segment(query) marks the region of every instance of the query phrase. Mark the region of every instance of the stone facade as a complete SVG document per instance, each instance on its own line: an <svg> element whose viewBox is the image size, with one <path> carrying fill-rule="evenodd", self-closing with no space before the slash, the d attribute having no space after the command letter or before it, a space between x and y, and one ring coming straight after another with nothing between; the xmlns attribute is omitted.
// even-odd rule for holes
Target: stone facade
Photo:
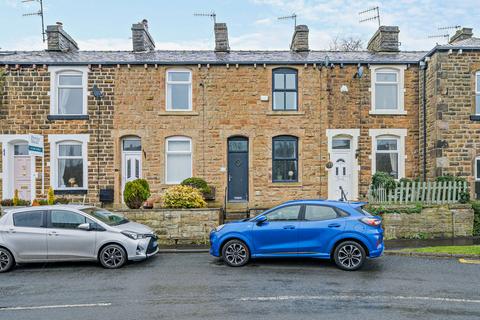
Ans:
<svg viewBox="0 0 480 320"><path fill-rule="evenodd" d="M129 219L136 222L144 224L152 228L158 236L158 243L166 245L199 244L208 244L210 231L214 228L218 226L221 216L221 211L218 209L153 209L151 210L133 210L117 211L123 214Z"/></svg>

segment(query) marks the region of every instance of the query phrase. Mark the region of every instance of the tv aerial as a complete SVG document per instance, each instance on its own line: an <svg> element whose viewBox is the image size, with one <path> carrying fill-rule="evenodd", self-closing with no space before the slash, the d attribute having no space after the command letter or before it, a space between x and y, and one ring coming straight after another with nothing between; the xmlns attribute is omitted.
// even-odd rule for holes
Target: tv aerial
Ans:
<svg viewBox="0 0 480 320"><path fill-rule="evenodd" d="M208 17L213 20L214 23L216 23L216 15L215 11L211 11L210 13L200 12L195 13L192 15L199 17Z"/></svg>
<svg viewBox="0 0 480 320"><path fill-rule="evenodd" d="M369 21L373 21L376 20L378 24L379 28L381 25L381 21L379 7L377 6L360 12L358 14L361 16L366 17L358 21L361 23Z"/></svg>
<svg viewBox="0 0 480 320"><path fill-rule="evenodd" d="M44 43L46 40L46 36L44 24L44 17L43 4L43 0L22 0L22 3L34 2L38 2L39 4L39 10L36 12L28 13L21 15L24 16L39 16L41 17L42 31L42 39Z"/></svg>
<svg viewBox="0 0 480 320"><path fill-rule="evenodd" d="M277 19L280 20L293 20L294 22L294 29L297 25L297 14L295 13L290 14L292 15L278 17Z"/></svg>

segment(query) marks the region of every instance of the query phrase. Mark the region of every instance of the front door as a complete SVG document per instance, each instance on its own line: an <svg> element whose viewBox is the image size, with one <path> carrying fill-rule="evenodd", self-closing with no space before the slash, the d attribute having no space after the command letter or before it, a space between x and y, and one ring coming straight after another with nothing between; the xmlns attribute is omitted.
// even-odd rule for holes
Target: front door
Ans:
<svg viewBox="0 0 480 320"><path fill-rule="evenodd" d="M13 168L14 190L18 190L19 198L25 200L31 200L31 158L28 154L27 144L15 144L14 147L14 163Z"/></svg>
<svg viewBox="0 0 480 320"><path fill-rule="evenodd" d="M142 157L141 140L136 137L127 137L122 140L122 199L123 202L123 191L126 183L137 179L142 178L142 162L141 164Z"/></svg>
<svg viewBox="0 0 480 320"><path fill-rule="evenodd" d="M342 190L348 200L352 200L356 197L354 194L354 184L353 170L357 170L354 167L354 156L351 144L351 138L334 138L332 142L332 148L331 159L333 166L329 171L329 199L336 200L340 200L342 197Z"/></svg>
<svg viewBox="0 0 480 320"><path fill-rule="evenodd" d="M234 137L228 139L228 200L231 202L240 201L238 202L248 201L248 139L243 137Z"/></svg>

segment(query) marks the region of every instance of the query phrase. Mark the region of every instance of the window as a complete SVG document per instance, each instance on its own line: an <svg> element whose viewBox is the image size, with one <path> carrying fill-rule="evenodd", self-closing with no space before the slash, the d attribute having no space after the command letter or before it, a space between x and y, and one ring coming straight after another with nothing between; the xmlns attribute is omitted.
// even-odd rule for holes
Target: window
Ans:
<svg viewBox="0 0 480 320"><path fill-rule="evenodd" d="M273 110L298 110L298 98L297 100L298 90L297 71L293 69L287 69L283 68L281 69L275 69L273 72Z"/></svg>
<svg viewBox="0 0 480 320"><path fill-rule="evenodd" d="M480 71L477 71L475 77L475 111L476 115L480 115Z"/></svg>
<svg viewBox="0 0 480 320"><path fill-rule="evenodd" d="M166 85L167 83L166 92L166 109L172 111L190 111L192 108L192 79L190 70L168 70L166 78L167 78Z"/></svg>
<svg viewBox="0 0 480 320"><path fill-rule="evenodd" d="M332 141L332 149L338 149L336 150L346 149L346 150L350 149L351 139L347 138L333 138Z"/></svg>
<svg viewBox="0 0 480 320"><path fill-rule="evenodd" d="M27 144L18 144L14 145L14 154L15 156L20 155L29 155L28 146Z"/></svg>
<svg viewBox="0 0 480 320"><path fill-rule="evenodd" d="M270 221L281 221L298 220L298 218L301 206L299 205L295 205L293 206L289 206L280 208L273 211L267 214L266 215L267 220Z"/></svg>
<svg viewBox="0 0 480 320"><path fill-rule="evenodd" d="M18 227L30 227L37 228L44 227L44 211L36 210L38 211L32 211L20 212L13 214L13 221L15 226Z"/></svg>
<svg viewBox="0 0 480 320"><path fill-rule="evenodd" d="M374 66L372 69L372 108L371 113L388 114L405 114L403 102L404 100L404 90L403 86L404 80L403 81L405 67L396 68L388 68L380 66Z"/></svg>
<svg viewBox="0 0 480 320"><path fill-rule="evenodd" d="M307 205L305 209L305 220L312 221L319 221L323 220L336 219L338 216L337 212L331 207L325 206L311 205Z"/></svg>
<svg viewBox="0 0 480 320"><path fill-rule="evenodd" d="M480 157L476 157L475 160L475 179L476 181L480 181Z"/></svg>
<svg viewBox="0 0 480 320"><path fill-rule="evenodd" d="M178 184L185 179L192 176L192 156L191 139L186 137L171 137L166 140L166 184Z"/></svg>
<svg viewBox="0 0 480 320"><path fill-rule="evenodd" d="M51 184L54 189L59 190L66 190L87 189L88 166L87 153L87 143L90 135L49 135L48 139L49 139L51 151L51 169L52 175Z"/></svg>
<svg viewBox="0 0 480 320"><path fill-rule="evenodd" d="M71 229L76 229L79 225L87 222L86 218L79 214L73 212L62 210L52 210L50 218L50 227L54 228Z"/></svg>
<svg viewBox="0 0 480 320"><path fill-rule="evenodd" d="M273 138L273 142L272 179L273 182L294 182L298 181L298 138L291 136L279 136Z"/></svg>
<svg viewBox="0 0 480 320"><path fill-rule="evenodd" d="M123 151L141 151L141 141L139 138L131 137L129 138L124 138L122 141L122 145Z"/></svg>
<svg viewBox="0 0 480 320"><path fill-rule="evenodd" d="M67 116L78 115L87 115L87 79L88 67L74 67L70 68L60 67L49 67L49 71L51 72L51 114L56 115L63 115Z"/></svg>
<svg viewBox="0 0 480 320"><path fill-rule="evenodd" d="M372 174L379 171L387 173L396 179L404 178L405 174L405 138L407 134L407 129L370 129L369 132L372 139Z"/></svg>

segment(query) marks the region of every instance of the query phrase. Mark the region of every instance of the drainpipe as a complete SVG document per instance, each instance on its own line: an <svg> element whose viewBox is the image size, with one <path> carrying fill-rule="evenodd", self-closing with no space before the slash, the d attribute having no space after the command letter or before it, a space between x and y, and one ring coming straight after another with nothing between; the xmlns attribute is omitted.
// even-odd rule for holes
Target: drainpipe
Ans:
<svg viewBox="0 0 480 320"><path fill-rule="evenodd" d="M426 82L427 68L427 61L423 61L422 60L421 65L423 72L423 77L422 98L423 120L423 146L422 150L423 154L423 181L427 181L427 125L427 107L426 102L427 104L426 91L426 86L427 80Z"/></svg>

